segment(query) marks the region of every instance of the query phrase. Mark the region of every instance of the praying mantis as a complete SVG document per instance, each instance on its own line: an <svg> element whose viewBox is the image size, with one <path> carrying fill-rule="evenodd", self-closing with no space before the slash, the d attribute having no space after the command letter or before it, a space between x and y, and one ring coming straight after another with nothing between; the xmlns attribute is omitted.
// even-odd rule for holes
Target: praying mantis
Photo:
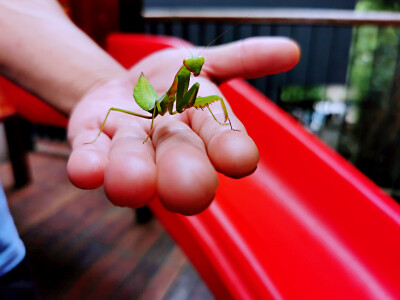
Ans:
<svg viewBox="0 0 400 300"><path fill-rule="evenodd" d="M183 59L182 65L176 74L170 88L159 98L155 90L146 78L142 72L134 89L133 96L139 107L152 115L146 115L119 108L113 107L109 109L96 138L91 142L84 144L90 144L95 142L102 132L111 111L115 111L147 119L152 119L150 129L146 138L143 142L144 143L148 140L153 129L154 119L159 115L164 116L167 112L172 115L184 112L185 110L193 107L197 109L206 107L210 112L215 121L222 125L230 125L232 131L240 131L233 128L224 101L220 96L214 95L203 97L197 97L200 86L200 84L196 82L189 88L190 77L192 73L195 77L199 76L205 61L204 56L194 56ZM220 101L224 116L224 122L220 122L213 113L209 106L211 103Z"/></svg>

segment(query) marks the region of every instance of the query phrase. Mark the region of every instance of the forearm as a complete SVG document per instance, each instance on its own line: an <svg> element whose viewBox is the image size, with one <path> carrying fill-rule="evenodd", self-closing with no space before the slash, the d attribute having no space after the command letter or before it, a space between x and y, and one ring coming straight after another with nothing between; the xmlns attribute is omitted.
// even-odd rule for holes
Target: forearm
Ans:
<svg viewBox="0 0 400 300"><path fill-rule="evenodd" d="M77 101L89 90L95 86L125 74L125 70L72 23L54 0L22 0L4 1L0 0L0 73L38 96L68 115Z"/></svg>

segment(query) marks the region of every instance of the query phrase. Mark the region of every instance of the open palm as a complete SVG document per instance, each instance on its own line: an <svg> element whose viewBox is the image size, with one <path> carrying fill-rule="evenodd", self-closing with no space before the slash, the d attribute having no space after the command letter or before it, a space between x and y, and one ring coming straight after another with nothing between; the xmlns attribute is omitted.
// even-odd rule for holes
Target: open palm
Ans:
<svg viewBox="0 0 400 300"><path fill-rule="evenodd" d="M91 90L76 107L70 119L69 137L73 150L68 165L68 172L72 182L78 187L88 189L97 188L103 184L108 197L115 205L137 207L147 204L156 193L166 207L173 211L185 214L195 214L206 208L212 200L218 184L216 170L231 177L239 178L250 174L256 169L259 158L256 146L227 104L228 113L234 128L241 131L232 131L229 126L220 126L207 110L188 109L181 114L160 116L155 119L151 139L143 143L149 132L151 120L141 118L118 112L111 112L103 132L94 144L83 145L95 138L109 108L116 107L144 114L148 114L137 106L132 96L133 89L142 71L160 96L168 89L184 58L188 56L187 48L160 51L141 61L130 70L125 77L115 80ZM218 88L217 84L234 77L252 78L285 71L294 66L299 58L299 50L296 44L285 38L253 38L208 49L201 54L206 58L201 75L192 79L200 83L199 96L222 95ZM223 112L218 101L209 106L220 121L224 120ZM200 49L193 48L190 52L198 53Z"/></svg>

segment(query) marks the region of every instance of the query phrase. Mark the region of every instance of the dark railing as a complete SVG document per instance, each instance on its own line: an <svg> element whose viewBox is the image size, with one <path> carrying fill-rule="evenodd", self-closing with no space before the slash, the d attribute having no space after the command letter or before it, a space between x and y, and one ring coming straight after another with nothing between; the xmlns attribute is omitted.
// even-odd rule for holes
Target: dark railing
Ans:
<svg viewBox="0 0 400 300"><path fill-rule="evenodd" d="M344 83L346 78L351 41L353 27L366 25L381 26L391 26L400 24L400 14L394 13L360 13L349 10L305 9L177 9L150 9L144 10L143 15L146 23L145 32L179 36L197 45L205 45L222 33L226 32L216 44L223 43L242 38L259 35L270 36L289 36L298 42L302 49L302 58L298 66L293 70L287 73L257 80L253 82L256 87L274 100L279 101L279 87L286 84L296 84L304 86L332 83Z"/></svg>
<svg viewBox="0 0 400 300"><path fill-rule="evenodd" d="M146 32L178 36L197 45L206 45L217 36L224 33L215 44L224 43L252 36L287 36L297 41L302 49L302 59L292 71L249 81L258 89L297 118L384 188L392 191L392 195L396 197L396 191L400 189L400 145L400 117L396 117L400 109L400 98L396 78L400 79L399 61L400 35L400 13L386 12L358 12L351 10L311 9L162 9L149 8L143 11ZM369 39L368 45L362 45ZM388 135L388 128L392 133Z"/></svg>
<svg viewBox="0 0 400 300"><path fill-rule="evenodd" d="M205 22L209 23L224 22L230 22L258 24L286 24L309 25L332 25L355 26L365 25L388 26L396 26L400 25L400 14L392 12L358 12L353 10L329 9L267 9L259 8L255 9L237 8L207 8L195 9L175 8L171 9L165 8L160 9L154 8L147 8L142 12L143 18L147 21L156 22L160 23L173 21L186 22Z"/></svg>

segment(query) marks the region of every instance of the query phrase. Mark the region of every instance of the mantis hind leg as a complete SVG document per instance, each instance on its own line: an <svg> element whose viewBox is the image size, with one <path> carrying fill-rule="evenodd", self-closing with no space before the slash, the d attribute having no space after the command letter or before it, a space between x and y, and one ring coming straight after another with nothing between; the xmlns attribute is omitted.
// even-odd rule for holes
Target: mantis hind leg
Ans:
<svg viewBox="0 0 400 300"><path fill-rule="evenodd" d="M233 129L229 118L227 118L228 122L229 123L223 123L219 121L213 113L209 106L210 105L206 105L207 108L211 114L215 121L221 125L230 125L231 129Z"/></svg>
<svg viewBox="0 0 400 300"><path fill-rule="evenodd" d="M230 119L227 115L226 120L227 121L229 122L227 123L223 123L219 121L213 113L209 106L210 105L206 105L207 108L213 117L216 122L221 125L229 125L231 129L231 130L235 131L239 131L241 130L234 129L232 126L232 124Z"/></svg>
<svg viewBox="0 0 400 300"><path fill-rule="evenodd" d="M103 131L107 120L111 111L115 111L124 113L132 115L139 117L148 119L152 119L152 124L153 126L154 115L153 113L153 116L149 116L143 115L130 111L118 108L112 107L108 110L108 111L104 120L101 125L99 133L93 141L84 143L85 145L87 144L91 144L95 142L97 142L96 141ZM146 139L147 141L147 138Z"/></svg>
<svg viewBox="0 0 400 300"><path fill-rule="evenodd" d="M201 97L196 98L196 100L194 104L194 107L199 108L207 107L207 108L213 117L215 121L221 125L228 125L232 128L230 130L239 131L239 130L233 128L232 124L230 119L224 102L222 98L222 97L215 95L211 95L213 96ZM212 111L209 106L212 103L217 101L220 101L223 111L225 119L225 122L229 122L227 123L223 123L219 121L218 120Z"/></svg>

